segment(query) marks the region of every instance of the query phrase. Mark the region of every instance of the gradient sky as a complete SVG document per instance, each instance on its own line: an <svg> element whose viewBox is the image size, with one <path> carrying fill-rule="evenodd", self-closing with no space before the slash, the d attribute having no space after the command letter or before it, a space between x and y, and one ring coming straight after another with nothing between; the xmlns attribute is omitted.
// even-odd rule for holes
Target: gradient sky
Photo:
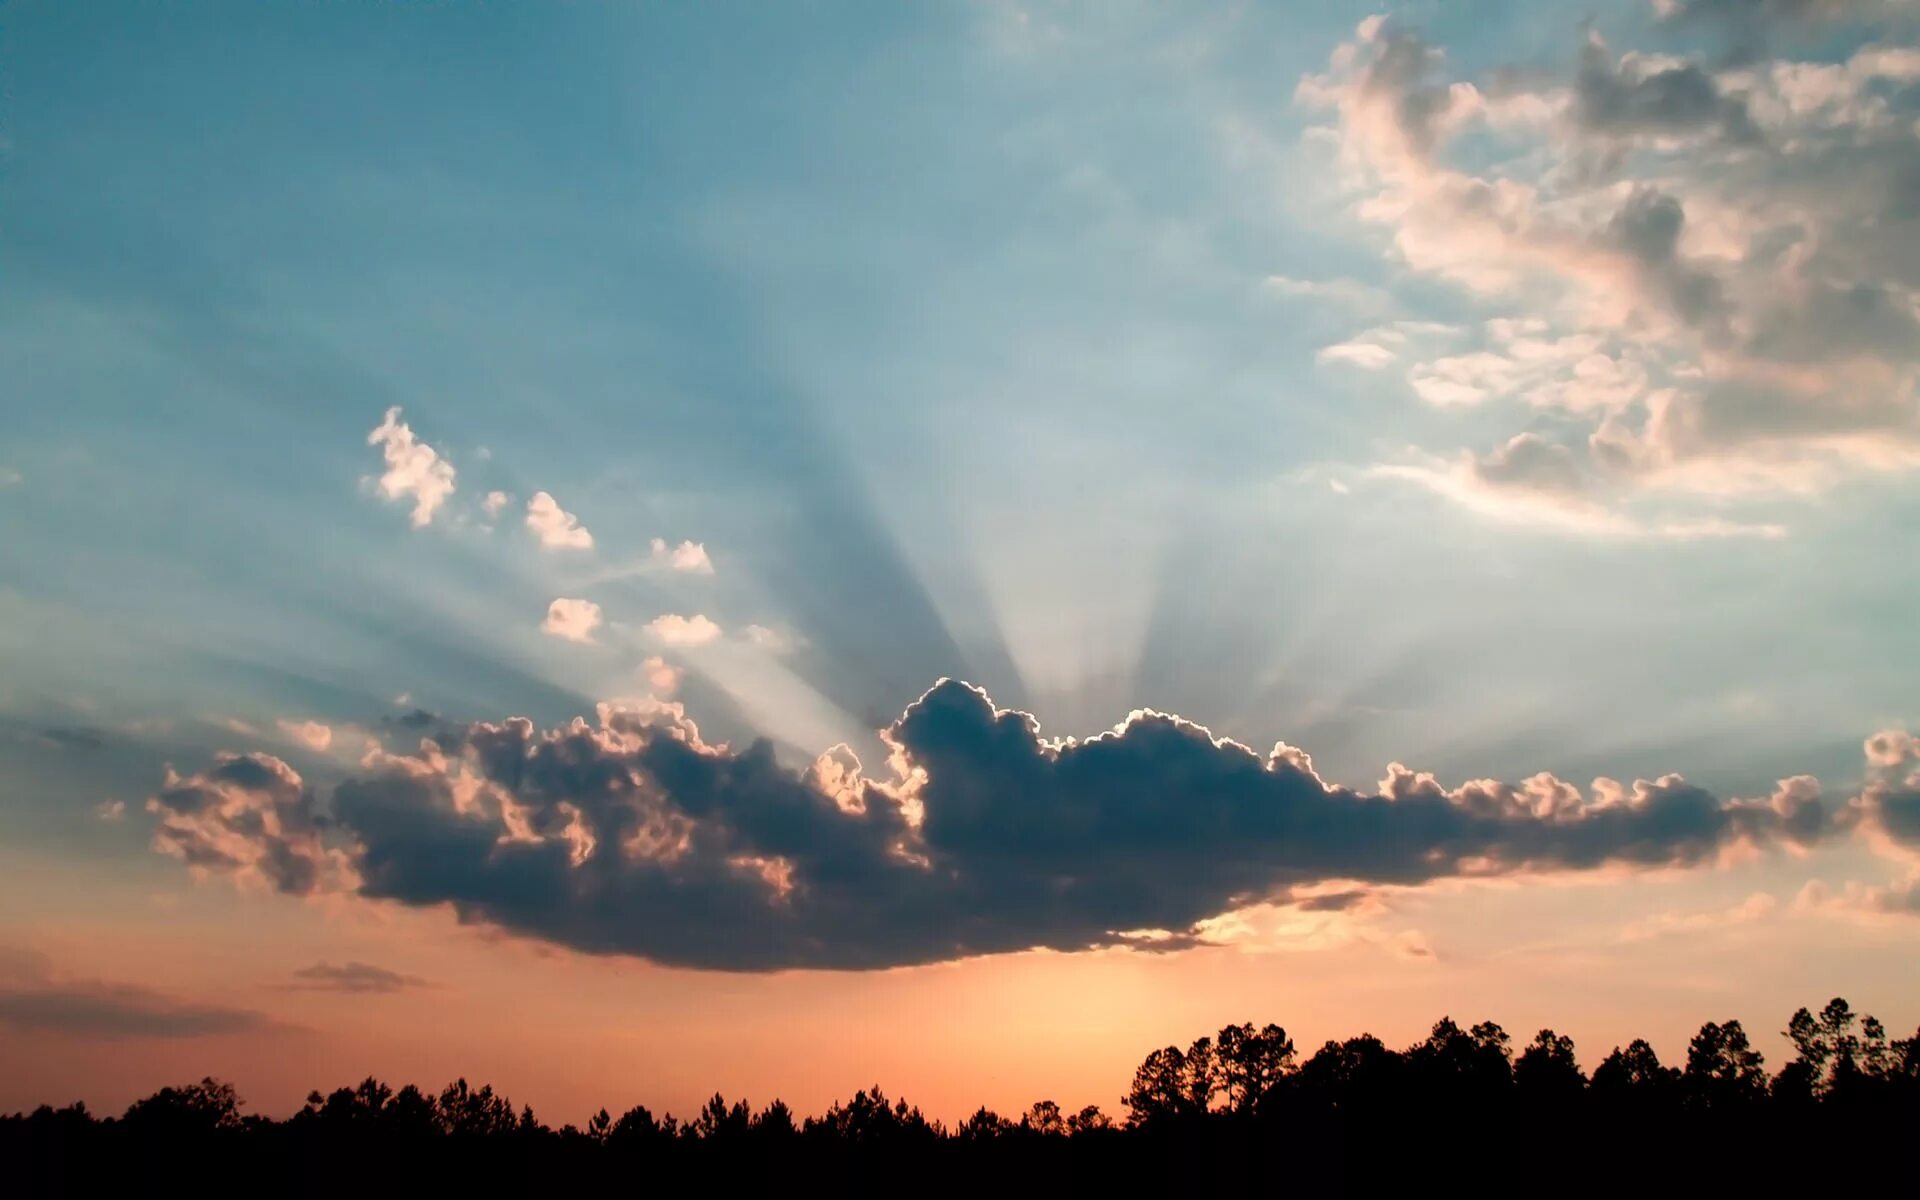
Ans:
<svg viewBox="0 0 1920 1200"><path fill-rule="evenodd" d="M637 1103L686 1113L714 1090L816 1110L875 1079L937 1113L1115 1102L1144 1052L1239 1020L1282 1022L1303 1046L1367 1030L1404 1044L1441 1015L1572 1033L1587 1067L1634 1035L1675 1056L1699 1022L1736 1016L1771 1037L1793 1009L1841 993L1900 1033L1920 1022L1920 810L1914 536L1920 514L1920 17L1906 2L1313 5L66 4L18 0L0 38L0 1110L80 1098L108 1112L161 1085L217 1073L267 1113L353 1079L488 1079L554 1122Z"/></svg>

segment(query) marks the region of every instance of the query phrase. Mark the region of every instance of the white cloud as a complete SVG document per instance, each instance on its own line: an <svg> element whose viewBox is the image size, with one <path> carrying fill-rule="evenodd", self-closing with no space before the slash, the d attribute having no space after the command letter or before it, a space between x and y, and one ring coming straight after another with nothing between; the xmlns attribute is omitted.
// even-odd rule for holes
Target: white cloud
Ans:
<svg viewBox="0 0 1920 1200"><path fill-rule="evenodd" d="M644 627L645 631L666 645L675 646L700 646L711 642L721 637L722 629L714 622L700 613L689 617L674 613L667 613L655 618Z"/></svg>
<svg viewBox="0 0 1920 1200"><path fill-rule="evenodd" d="M456 470L428 444L417 439L409 426L399 420L402 409L397 406L387 409L382 423L367 435L368 445L381 445L387 470L377 479L377 488L383 497L392 501L409 495L415 501L410 520L415 527L424 527L431 522L435 513L455 490Z"/></svg>
<svg viewBox="0 0 1920 1200"><path fill-rule="evenodd" d="M294 721L282 719L276 722L279 731L287 738L316 752L325 751L331 744L334 732L328 725L310 720Z"/></svg>
<svg viewBox="0 0 1920 1200"><path fill-rule="evenodd" d="M526 525L539 539L543 547L551 549L591 549L594 543L591 533L580 524L576 516L563 510L548 492L536 491L527 503Z"/></svg>
<svg viewBox="0 0 1920 1200"><path fill-rule="evenodd" d="M663 565L676 572L710 575L715 572L710 558L702 543L684 540L676 546L669 546L665 539L656 537L651 540L650 547L651 562L657 565Z"/></svg>
<svg viewBox="0 0 1920 1200"><path fill-rule="evenodd" d="M552 600L541 626L542 631L550 635L581 643L592 642L594 630L602 624L601 607L590 600L564 597Z"/></svg>
<svg viewBox="0 0 1920 1200"><path fill-rule="evenodd" d="M4 489L16 487L23 485L25 480L23 473L16 469L8 467L0 467L0 489Z"/></svg>
<svg viewBox="0 0 1920 1200"><path fill-rule="evenodd" d="M494 490L487 493L482 502L483 509L489 518L496 518L499 514L511 501L512 497L509 493L499 490Z"/></svg>

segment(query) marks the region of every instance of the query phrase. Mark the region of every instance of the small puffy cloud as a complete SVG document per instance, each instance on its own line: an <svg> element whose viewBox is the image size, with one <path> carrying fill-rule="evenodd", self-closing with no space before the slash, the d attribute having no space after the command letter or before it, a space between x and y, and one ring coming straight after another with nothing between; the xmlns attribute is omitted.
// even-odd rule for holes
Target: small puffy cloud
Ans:
<svg viewBox="0 0 1920 1200"><path fill-rule="evenodd" d="M483 499L482 508L489 519L497 518L500 513L511 503L512 497L509 493L499 490L488 491Z"/></svg>
<svg viewBox="0 0 1920 1200"><path fill-rule="evenodd" d="M1317 351L1316 360L1322 364L1345 364L1369 370L1379 370L1391 365L1397 358L1396 352L1376 342L1357 340L1328 345Z"/></svg>
<svg viewBox="0 0 1920 1200"><path fill-rule="evenodd" d="M541 626L542 631L550 635L581 643L592 642L594 630L602 624L602 613L599 605L587 599L561 597L552 601Z"/></svg>
<svg viewBox="0 0 1920 1200"><path fill-rule="evenodd" d="M285 737L316 752L326 751L332 743L333 731L328 725L310 720L295 721L280 719L276 723L278 729Z"/></svg>
<svg viewBox="0 0 1920 1200"><path fill-rule="evenodd" d="M656 655L647 657L641 665L641 672L655 695L662 697L670 696L678 689L684 674L683 669L669 663L662 657Z"/></svg>
<svg viewBox="0 0 1920 1200"><path fill-rule="evenodd" d="M292 973L296 982L288 986L296 990L330 991L357 994L388 994L406 989L428 986L424 979L356 961L335 965L324 961L296 970Z"/></svg>
<svg viewBox="0 0 1920 1200"><path fill-rule="evenodd" d="M1865 741L1864 750L1869 764L1883 768L1900 766L1910 761L1920 760L1920 738L1903 729L1891 729L1878 732Z"/></svg>
<svg viewBox="0 0 1920 1200"><path fill-rule="evenodd" d="M544 548L588 550L595 544L591 533L580 524L576 516L563 510L549 493L537 490L529 499L526 512L526 526L535 533Z"/></svg>
<svg viewBox="0 0 1920 1200"><path fill-rule="evenodd" d="M8 467L0 467L0 490L22 486L25 481L25 476L19 470Z"/></svg>
<svg viewBox="0 0 1920 1200"><path fill-rule="evenodd" d="M643 626L647 633L665 645L686 647L705 645L718 639L722 633L720 626L700 613L690 617L668 612L657 617Z"/></svg>
<svg viewBox="0 0 1920 1200"><path fill-rule="evenodd" d="M650 542L650 562L677 572L710 575L714 573L714 567L703 543L684 540L675 546L669 546L665 539L655 537Z"/></svg>
<svg viewBox="0 0 1920 1200"><path fill-rule="evenodd" d="M381 445L386 469L376 482L377 490L387 500L396 500L411 496L414 504L410 520L416 528L427 526L448 497L455 491L456 470L428 444L417 439L410 427L399 419L403 409L396 406L387 410L382 423L367 435L368 445Z"/></svg>

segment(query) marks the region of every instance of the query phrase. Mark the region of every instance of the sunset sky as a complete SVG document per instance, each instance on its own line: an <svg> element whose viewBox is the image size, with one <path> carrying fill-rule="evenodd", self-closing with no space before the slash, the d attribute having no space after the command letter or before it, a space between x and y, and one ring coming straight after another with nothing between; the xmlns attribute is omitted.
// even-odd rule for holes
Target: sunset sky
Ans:
<svg viewBox="0 0 1920 1200"><path fill-rule="evenodd" d="M1920 1023L1920 345L1920 6L1899 0L1331 4L16 4L0 35L0 1112L79 1099L107 1113L164 1084L220 1075L266 1114L371 1073L396 1083L487 1079L555 1124L638 1103L686 1114L714 1091L816 1111L874 1081L940 1115L1117 1101L1144 1053L1239 1021L1280 1022L1303 1048L1364 1031L1405 1045L1441 1015L1572 1034L1585 1067L1636 1035L1673 1060L1701 1021L1741 1018L1777 1066L1787 1015L1840 993L1902 1037Z"/></svg>

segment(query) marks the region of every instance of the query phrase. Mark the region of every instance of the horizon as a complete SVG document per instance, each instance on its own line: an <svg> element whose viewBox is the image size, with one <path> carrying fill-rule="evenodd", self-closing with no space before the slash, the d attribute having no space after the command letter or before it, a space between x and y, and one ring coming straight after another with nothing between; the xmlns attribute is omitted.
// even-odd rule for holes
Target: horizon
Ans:
<svg viewBox="0 0 1920 1200"><path fill-rule="evenodd" d="M56 3L26 0L0 35L0 257L0 663L0 1114L81 1100L99 1112L210 1075L281 1117L316 1087L485 1080L559 1125L616 1103L691 1114L715 1092L814 1114L876 1082L951 1125L976 1109L1117 1107L1143 1052L1241 1022L1282 1024L1302 1051L1363 1032L1408 1047L1440 1016L1572 1036L1584 1071L1637 1037L1676 1064L1702 1020L1740 1019L1772 1067L1791 1059L1786 1017L1839 994L1901 1036L1920 1025L1920 627L1912 621L1920 484L1920 6L1651 0L1223 6L943 2L910 8Z"/></svg>

